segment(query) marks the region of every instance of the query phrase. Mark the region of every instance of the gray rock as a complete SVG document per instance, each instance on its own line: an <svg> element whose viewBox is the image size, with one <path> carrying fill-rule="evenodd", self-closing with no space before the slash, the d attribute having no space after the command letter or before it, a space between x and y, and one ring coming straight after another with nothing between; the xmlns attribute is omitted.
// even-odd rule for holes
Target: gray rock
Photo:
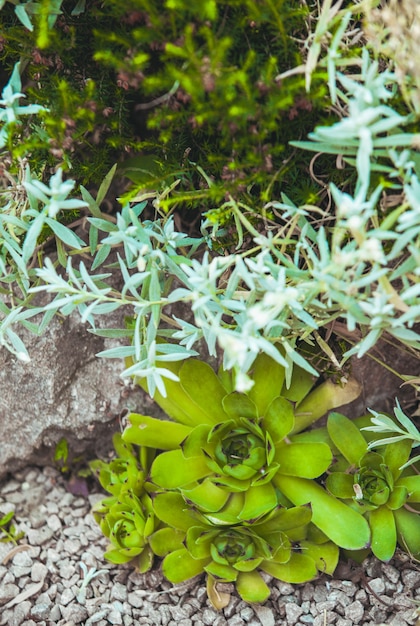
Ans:
<svg viewBox="0 0 420 626"><path fill-rule="evenodd" d="M0 421L2 425L2 444L0 448L0 476L30 464L44 465L51 464L55 446L61 438L67 439L71 455L85 454L92 456L98 456L111 447L111 435L119 429L118 417L126 408L133 411L151 413L154 405L140 387L124 383L119 374L124 370L124 361L117 359L101 359L95 356L98 352L117 344L94 335L88 331L88 326L81 323L78 314L62 319L55 317L42 336L36 336L22 328L17 329L28 349L31 359L30 363L22 363L4 348L0 347ZM102 321L109 327L123 327L123 313L118 311Z"/></svg>
<svg viewBox="0 0 420 626"><path fill-rule="evenodd" d="M14 598L19 592L18 586L12 583L7 583L0 586L0 605L5 604Z"/></svg>
<svg viewBox="0 0 420 626"><path fill-rule="evenodd" d="M111 600L115 600L124 601L127 599L127 590L126 586L116 582L112 585L111 594Z"/></svg>
<svg viewBox="0 0 420 626"><path fill-rule="evenodd" d="M65 620L70 621L75 624L83 623L88 618L88 614L86 608L80 605L73 604L65 607L61 607L61 611Z"/></svg>
<svg viewBox="0 0 420 626"><path fill-rule="evenodd" d="M286 619L288 624L296 624L300 617L303 613L303 611L302 607L294 603L286 603L285 606L286 615Z"/></svg>
<svg viewBox="0 0 420 626"><path fill-rule="evenodd" d="M32 566L31 574L31 578L33 582L38 582L44 580L48 572L48 569L43 563L37 562Z"/></svg>
<svg viewBox="0 0 420 626"><path fill-rule="evenodd" d="M354 624L358 624L363 619L364 613L364 608L360 601L356 600L345 608L345 617L350 620Z"/></svg>
<svg viewBox="0 0 420 626"><path fill-rule="evenodd" d="M385 584L382 578L376 578L374 579L369 581L369 587L374 593L378 594L382 594L385 590Z"/></svg>
<svg viewBox="0 0 420 626"><path fill-rule="evenodd" d="M39 621L43 619L49 619L51 610L49 605L47 604L41 603L37 603L37 604L33 606L30 612L31 616L32 617L37 621Z"/></svg>
<svg viewBox="0 0 420 626"><path fill-rule="evenodd" d="M28 541L31 545L41 546L51 539L53 535L53 531L47 526L44 526L38 529L29 529L27 533Z"/></svg>
<svg viewBox="0 0 420 626"><path fill-rule="evenodd" d="M54 605L51 609L49 618L51 622L57 622L62 618L62 614L59 606L58 605Z"/></svg>
<svg viewBox="0 0 420 626"><path fill-rule="evenodd" d="M27 601L22 601L19 605L15 607L12 620L10 626L20 626L29 615L31 608L31 602Z"/></svg>

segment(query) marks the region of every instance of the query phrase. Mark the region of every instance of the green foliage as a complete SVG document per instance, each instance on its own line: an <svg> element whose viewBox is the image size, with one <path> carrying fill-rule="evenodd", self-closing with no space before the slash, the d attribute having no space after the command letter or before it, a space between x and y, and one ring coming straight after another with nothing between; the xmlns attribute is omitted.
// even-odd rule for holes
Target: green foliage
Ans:
<svg viewBox="0 0 420 626"><path fill-rule="evenodd" d="M373 416L371 419L372 425L362 429L368 431L386 435L385 439L376 440L369 442L368 448L371 449L381 445L407 441L412 441L413 448L420 446L420 432L412 421L403 413L397 398L396 403L397 405L394 410L395 419L383 414L370 410ZM420 455L417 455L404 463L399 469L404 469L410 465L420 462Z"/></svg>
<svg viewBox="0 0 420 626"><path fill-rule="evenodd" d="M352 543L355 549L365 547L370 537L364 518L329 496L320 488L323 495L295 506L278 483L298 477L311 481L325 473L333 458L327 443L290 440L288 435L301 429L301 415L319 416L342 401L342 395L328 385L312 391L312 376L296 368L289 390L285 385L285 371L276 361L262 354L255 362L252 373L253 385L248 394L235 392L232 376L222 369L218 376L207 363L195 359L165 364L180 380L171 382L167 396L156 394L156 400L174 421L166 421L131 413L126 431L114 438L118 457L109 463L98 461L91 463L91 469L98 471L102 486L113 495L95 506L94 515L112 545L105 556L116 564L134 560L142 572L151 567L153 554L163 557L163 572L169 581L178 583L203 572L207 572L210 598L217 604L217 593L212 592L216 581L235 582L239 595L248 602L263 602L270 593L259 572L265 572L287 582L302 582L312 579L321 571L332 574L338 561L338 545L349 547L348 532L334 533L335 544L329 535L315 527L311 512L320 497L324 506L326 498L333 504L325 508L324 517L329 518L333 509L342 507L342 517L351 523ZM354 388L349 387L347 402L355 397ZM147 379L138 382L147 388Z"/></svg>
<svg viewBox="0 0 420 626"><path fill-rule="evenodd" d="M385 561L391 560L398 542L399 546L417 558L420 553L420 544L418 531L420 494L420 476L414 467L416 459L409 460L413 443L407 438L388 438L382 441L382 445L378 452L369 451L369 446L356 426L341 414L331 413L328 419L328 432L334 445L338 449L337 463L332 466L326 484L327 489L335 496L343 499L356 510L363 513L369 522L372 533L371 549L374 555Z"/></svg>
<svg viewBox="0 0 420 626"><path fill-rule="evenodd" d="M13 543L17 546L17 542L26 534L22 531L18 532L15 526L12 521L15 512L11 511L0 518L0 542L9 542Z"/></svg>
<svg viewBox="0 0 420 626"><path fill-rule="evenodd" d="M319 571L334 572L339 547L353 552L370 548L381 559L390 559L397 544L418 557L418 457L409 457L419 432L397 405L396 420L374 413L372 431L386 433L386 447L334 413L326 430L306 431L323 413L356 397L360 389L343 368L349 356L367 354L384 335L418 353L420 195L417 71L409 59L415 37L405 39L390 19L390 38L360 51L364 5L376 26L381 20L371 3L325 2L311 13L306 3L264 0L205 1L194 6L184 0L109 2L62 0L0 2L2 34L1 59L6 73L0 106L0 292L0 343L26 362L30 357L15 328L19 324L40 334L55 313L78 313L97 335L125 341L98 356L126 359L125 376L135 376L174 421L131 414L131 425L115 442L117 459L91 463L109 497L96 506L94 516L111 543L106 556L117 564L134 561L142 572L149 570L155 555L163 559L163 572L174 583L206 571L210 601L220 607L217 581L234 582L242 599L264 602L269 592L260 572L294 583L312 579ZM103 203L112 186L125 176L133 185L123 188L119 211L106 212ZM224 356L219 374L201 362L190 359L201 341L212 356ZM329 359L341 384L328 380L312 389L320 358ZM103 328L96 319L124 307L126 328ZM178 228L184 207L205 214L195 237L193 227ZM404 7L403 32L419 15L409 0ZM407 41L401 58L378 59L378 53L394 54L397 41ZM32 305L39 291L53 295L43 308ZM67 450L59 449L59 461L67 463ZM122 289L115 289L115 273L121 275ZM75 232L81 217L88 229Z"/></svg>
<svg viewBox="0 0 420 626"><path fill-rule="evenodd" d="M111 495L96 506L94 516L113 546L105 555L114 563L134 561L143 572L152 566L154 555L163 558L162 570L169 582L178 583L205 572L210 601L219 609L227 601L217 593L217 582L234 582L238 593L246 602L264 602L271 592L261 576L262 571L290 584L312 580L321 572L332 575L338 562L339 548L358 554L370 548L379 559L388 560L393 556L397 543L415 557L419 557L418 531L420 488L419 476L399 467L406 464L412 447L408 439L382 447L381 454L368 451L368 444L355 424L337 412L329 415L327 428L303 432L307 424L344 401L336 386L320 386L312 390L312 377L296 367L289 390L285 385L285 371L274 359L260 354L250 374L253 384L247 393L235 392L231 373L221 369L217 375L210 366L196 359L167 365L180 379L169 384L167 396L156 394L155 400L168 414L170 421L132 413L124 433L115 436L116 459L108 463L97 461L90 466L100 470L100 483ZM358 394L347 388L347 403ZM147 389L147 379L139 379L139 383Z"/></svg>

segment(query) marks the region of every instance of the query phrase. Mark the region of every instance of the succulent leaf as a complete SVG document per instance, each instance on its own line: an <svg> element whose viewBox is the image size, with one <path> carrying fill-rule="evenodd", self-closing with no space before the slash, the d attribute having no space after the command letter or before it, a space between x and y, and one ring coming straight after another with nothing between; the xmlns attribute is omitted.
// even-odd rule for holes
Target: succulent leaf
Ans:
<svg viewBox="0 0 420 626"><path fill-rule="evenodd" d="M398 485L407 489L408 493L408 497L407 501L411 503L416 503L420 502L420 477L419 473L414 475L404 476L400 477L398 481Z"/></svg>
<svg viewBox="0 0 420 626"><path fill-rule="evenodd" d="M149 537L149 543L153 553L160 557L166 556L170 552L174 551L183 547L183 541L185 537L185 533L170 527L160 528Z"/></svg>
<svg viewBox="0 0 420 626"><path fill-rule="evenodd" d="M334 543L330 541L320 544L315 543L311 541L304 540L299 543L302 553L314 560L316 567L319 572L331 575L334 573L339 559L339 548Z"/></svg>
<svg viewBox="0 0 420 626"><path fill-rule="evenodd" d="M181 494L176 492L169 492L159 493L153 496L153 506L156 516L164 523L176 529L186 532L195 522L192 512L187 506Z"/></svg>
<svg viewBox="0 0 420 626"><path fill-rule="evenodd" d="M174 422L166 421L144 415L131 413L128 417L130 424L124 431L122 437L125 442L135 444L141 446L151 447L160 450L173 450L179 447L180 443L191 433L191 427Z"/></svg>
<svg viewBox="0 0 420 626"><path fill-rule="evenodd" d="M397 531L393 512L386 506L381 506L369 512L369 521L372 533L371 548L374 555L381 560L385 561L389 561L394 555L397 543Z"/></svg>
<svg viewBox="0 0 420 626"><path fill-rule="evenodd" d="M290 560L286 563L279 563L271 561L264 561L261 565L261 569L272 576L282 581L294 584L306 582L315 578L318 572L314 559L303 554L296 553L292 553Z"/></svg>
<svg viewBox="0 0 420 626"><path fill-rule="evenodd" d="M175 584L183 582L203 572L205 567L209 560L210 559L194 559L190 554L186 548L181 548L168 554L164 559L162 565L162 569L165 577L171 582Z"/></svg>
<svg viewBox="0 0 420 626"><path fill-rule="evenodd" d="M274 477L274 482L290 501L296 505L311 504L312 510L312 522L317 526L335 543L339 546L351 550L356 550L366 547L370 540L370 532L368 522L358 513L339 500L330 495L318 484L308 479L298 477L284 476L279 473Z"/></svg>
<svg viewBox="0 0 420 626"><path fill-rule="evenodd" d="M259 573L255 571L251 572L243 572L239 573L236 582L236 588L239 594L244 601L252 603L261 603L267 600L270 594L270 589L264 581Z"/></svg>
<svg viewBox="0 0 420 626"><path fill-rule="evenodd" d="M180 382L183 390L195 405L200 408L200 417L197 413L197 419L194 423L216 424L225 421L227 417L222 405L223 399L226 395L226 391L213 369L206 363L197 359L187 359L183 364L179 372ZM195 417L196 413L192 412L192 417Z"/></svg>
<svg viewBox="0 0 420 626"><path fill-rule="evenodd" d="M242 521L246 521L255 520L268 513L276 507L278 502L276 492L274 486L270 483L266 483L259 486L250 486L244 494L244 505L238 517Z"/></svg>
<svg viewBox="0 0 420 626"><path fill-rule="evenodd" d="M285 368L279 363L264 353L260 353L255 360L252 369L251 374L254 384L247 394L257 407L258 413L261 416L265 415L268 407L273 400L280 395L285 376Z"/></svg>
<svg viewBox="0 0 420 626"><path fill-rule="evenodd" d="M397 530L398 542L401 547L410 554L413 558L418 559L420 558L420 543L419 520L420 512L409 511L403 507L394 513Z"/></svg>
<svg viewBox="0 0 420 626"><path fill-rule="evenodd" d="M279 473L291 476L300 476L306 478L316 478L326 471L332 462L332 454L330 449L326 444L320 443L282 443L277 447L275 460L280 464Z"/></svg>
<svg viewBox="0 0 420 626"><path fill-rule="evenodd" d="M294 413L291 403L286 399L279 396L273 399L266 411L262 420L262 425L270 434L275 445L276 444L283 440L291 431L294 425Z"/></svg>
<svg viewBox="0 0 420 626"><path fill-rule="evenodd" d="M353 475L347 473L341 472L333 472L327 477L326 482L326 487L329 492L334 496L341 499L351 499L355 496L354 485L354 480Z"/></svg>
<svg viewBox="0 0 420 626"><path fill-rule="evenodd" d="M392 474L395 481L399 478L402 473L401 467L408 461L412 448L412 441L408 439L403 439L403 440L396 442L391 445L386 445L383 455L384 461Z"/></svg>
<svg viewBox="0 0 420 626"><path fill-rule="evenodd" d="M233 392L223 397L222 404L224 410L230 419L238 419L239 417L243 417L252 420L258 419L258 414L256 405L245 393Z"/></svg>
<svg viewBox="0 0 420 626"><path fill-rule="evenodd" d="M329 378L307 395L299 405L295 415L295 424L292 433L299 433L325 414L332 409L351 402L359 396L361 390L361 386L355 379L351 379L343 386L333 383Z"/></svg>
<svg viewBox="0 0 420 626"><path fill-rule="evenodd" d="M213 479L205 478L202 482L190 489L181 489L185 501L205 512L215 512L222 509L230 496L229 490L221 488L215 484Z"/></svg>
<svg viewBox="0 0 420 626"><path fill-rule="evenodd" d="M190 485L196 481L209 475L210 471L204 457L202 456L197 456L186 459L181 449L160 453L152 464L151 473L151 478L152 482L160 487L167 489L173 489Z"/></svg>
<svg viewBox="0 0 420 626"><path fill-rule="evenodd" d="M362 457L367 453L368 449L366 441L355 424L341 413L333 412L328 416L327 427L329 436L341 454L345 457L349 464L357 467Z"/></svg>

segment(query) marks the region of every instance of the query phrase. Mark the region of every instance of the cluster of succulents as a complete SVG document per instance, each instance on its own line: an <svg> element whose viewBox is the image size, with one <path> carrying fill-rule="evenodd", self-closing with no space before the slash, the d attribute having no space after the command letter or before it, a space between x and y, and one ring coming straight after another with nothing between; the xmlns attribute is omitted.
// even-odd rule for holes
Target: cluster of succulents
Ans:
<svg viewBox="0 0 420 626"><path fill-rule="evenodd" d="M91 463L102 485L112 495L95 506L94 515L112 545L105 556L116 564L131 561L144 573L152 566L154 555L161 558L163 574L171 583L179 583L206 572L209 598L218 609L227 602L225 595L217 593L217 582L234 582L240 596L247 602L263 602L271 594L263 573L290 583L301 583L315 578L320 572L333 574L339 558L340 548L358 555L371 548L376 556L387 561L394 554L397 542L411 553L420 555L418 532L419 511L414 508L420 500L420 476L415 474L413 466L399 470L411 453L410 441L372 453L358 426L337 412L330 415L327 427L308 430L307 426L332 409L352 400L359 392L357 384L351 380L343 387L328 381L313 389L313 378L295 366L290 386L285 385L285 369L267 355L260 354L250 373L253 385L245 394L236 391L232 373L220 370L218 374L207 364L197 359L167 363L177 380L168 380L166 397L156 392L155 399L171 419L167 420L132 413L124 432L115 436L116 459L108 463L97 461ZM143 378L139 383L148 388Z"/></svg>

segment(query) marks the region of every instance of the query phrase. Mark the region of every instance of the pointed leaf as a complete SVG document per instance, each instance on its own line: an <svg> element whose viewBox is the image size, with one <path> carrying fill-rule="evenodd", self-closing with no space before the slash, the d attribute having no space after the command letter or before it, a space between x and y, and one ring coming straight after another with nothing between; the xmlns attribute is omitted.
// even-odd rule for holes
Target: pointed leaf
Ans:
<svg viewBox="0 0 420 626"><path fill-rule="evenodd" d="M394 512L394 516L397 528L398 542L401 548L410 554L411 558L420 559L420 534L419 530L420 518L420 513L415 513L404 508L402 508Z"/></svg>
<svg viewBox="0 0 420 626"><path fill-rule="evenodd" d="M408 492L408 502L412 502L415 503L420 502L420 476L418 473L417 475L405 476L401 477L398 481L398 486L405 487Z"/></svg>
<svg viewBox="0 0 420 626"><path fill-rule="evenodd" d="M164 396L157 390L155 391L154 400L171 418L180 423L187 425L195 426L202 423L207 423L214 424L213 419L196 403L191 398L185 391L179 381L170 380L169 378L165 378L165 384L166 396ZM179 373L185 362L181 361L161 361L165 368L174 374L179 377ZM136 377L135 380L140 386L148 392L147 382L145 378ZM132 360L126 359L127 368L133 364Z"/></svg>
<svg viewBox="0 0 420 626"><path fill-rule="evenodd" d="M188 436L191 431L191 427L176 423L162 420L139 414L131 413L128 417L130 424L123 432L123 440L128 443L132 443L141 446L145 446L163 450L172 450L177 448L184 439Z"/></svg>
<svg viewBox="0 0 420 626"><path fill-rule="evenodd" d="M284 385L280 395L293 402L298 406L308 394L314 385L314 376L306 370L299 367L298 365L294 365L293 370L290 387L288 388Z"/></svg>
<svg viewBox="0 0 420 626"><path fill-rule="evenodd" d="M224 564L212 561L205 566L205 571L211 575L217 578L222 582L232 582L236 580L238 573L233 567L227 564Z"/></svg>
<svg viewBox="0 0 420 626"><path fill-rule="evenodd" d="M179 493L171 492L161 493L154 496L153 501L153 508L158 519L172 527L178 530L186 531L196 523L191 511L189 510L187 505Z"/></svg>
<svg viewBox="0 0 420 626"><path fill-rule="evenodd" d="M292 405L289 401L282 397L279 396L274 398L268 407L262 421L262 425L270 434L275 445L276 444L283 440L293 429L295 419Z"/></svg>
<svg viewBox="0 0 420 626"><path fill-rule="evenodd" d="M190 433L182 442L181 448L185 457L187 458L200 455L202 450L206 445L208 440L209 432L211 428L209 424L203 424L190 429Z"/></svg>
<svg viewBox="0 0 420 626"><path fill-rule="evenodd" d="M250 419L258 419L257 409L255 403L245 394L237 392L232 392L224 397L222 402L224 410L230 418L236 420L240 417L244 417Z"/></svg>
<svg viewBox="0 0 420 626"><path fill-rule="evenodd" d="M255 571L251 572L239 572L236 582L236 588L240 596L245 602L256 603L261 603L266 601L270 595L270 589L264 581L259 573Z"/></svg>
<svg viewBox="0 0 420 626"><path fill-rule="evenodd" d="M263 416L272 400L279 396L282 388L285 376L285 368L265 353L260 353L255 360L252 369L251 374L254 384L248 395L257 407L258 415Z"/></svg>
<svg viewBox="0 0 420 626"><path fill-rule="evenodd" d="M405 505L407 501L408 497L408 492L407 488L401 485L395 485L390 494L389 498L387 502L387 507L393 511L398 509Z"/></svg>
<svg viewBox="0 0 420 626"><path fill-rule="evenodd" d="M213 369L207 363L194 359L189 359L182 364L179 375L182 387L185 392L207 417L205 423L215 424L226 421L227 417L222 405L223 399L226 395L226 391L220 381Z"/></svg>
<svg viewBox="0 0 420 626"><path fill-rule="evenodd" d="M354 483L353 475L342 472L333 472L326 478L326 487L329 492L334 496L341 499L351 499L355 496L355 492L353 487Z"/></svg>
<svg viewBox="0 0 420 626"><path fill-rule="evenodd" d="M273 561L265 561L261 564L260 568L272 576L282 581L294 584L306 582L315 578L318 572L315 563L313 559L303 554L296 553L292 553L291 557L287 563L277 563Z"/></svg>
<svg viewBox="0 0 420 626"><path fill-rule="evenodd" d="M153 553L148 545L140 554L136 559L137 563L137 568L140 573L145 573L150 570L152 566L154 558Z"/></svg>
<svg viewBox="0 0 420 626"><path fill-rule="evenodd" d="M314 389L300 404L295 414L295 426L292 433L297 433L303 430L325 414L330 410L349 403L359 396L361 389L360 384L354 379L351 379L343 386L335 384L329 379Z"/></svg>
<svg viewBox="0 0 420 626"><path fill-rule="evenodd" d="M342 414L334 412L329 415L327 425L328 433L336 447L352 466L357 467L361 458L367 453L368 449L366 441L360 431L354 423Z"/></svg>
<svg viewBox="0 0 420 626"><path fill-rule="evenodd" d="M115 564L121 564L128 563L138 555L138 550L134 555L129 555L123 554L120 550L116 549L112 549L105 552L104 557L111 562Z"/></svg>
<svg viewBox="0 0 420 626"><path fill-rule="evenodd" d="M307 505L302 506L289 508L290 509L282 508L280 509L268 520L256 525L256 531L262 536L279 531L288 531L309 524L312 517L311 507Z"/></svg>
<svg viewBox="0 0 420 626"><path fill-rule="evenodd" d="M183 547L183 541L185 537L185 532L168 527L164 527L157 530L156 532L149 536L148 540L151 548L156 555L160 557L164 557L170 552L174 551Z"/></svg>
<svg viewBox="0 0 420 626"><path fill-rule="evenodd" d="M405 439L386 446L384 454L384 459L395 480L398 479L402 472L400 468L409 460L413 442L409 439Z"/></svg>
<svg viewBox="0 0 420 626"><path fill-rule="evenodd" d="M316 478L326 471L332 462L332 454L328 445L321 443L310 443L304 442L300 443L281 444L277 446L275 460L280 464L279 473L293 476L300 476L306 478Z"/></svg>
<svg viewBox="0 0 420 626"><path fill-rule="evenodd" d="M265 559L262 557L255 557L244 560L237 561L234 565L234 569L240 572L250 572L255 570L261 563Z"/></svg>
<svg viewBox="0 0 420 626"><path fill-rule="evenodd" d="M317 544L307 541L301 541L300 546L304 554L314 560L317 569L322 573L332 575L334 572L338 563L339 555L339 548L332 542Z"/></svg>
<svg viewBox="0 0 420 626"><path fill-rule="evenodd" d="M394 555L397 543L397 532L393 512L385 505L369 512L369 519L372 535L371 548L374 555L381 560L385 561L389 561Z"/></svg>
<svg viewBox="0 0 420 626"><path fill-rule="evenodd" d="M210 471L206 463L204 456L196 457L189 457L187 460L180 449L164 452L157 456L152 465L151 472L151 478L152 482L166 489L173 489L188 485L210 474Z"/></svg>
<svg viewBox="0 0 420 626"><path fill-rule="evenodd" d="M368 546L370 539L370 532L368 523L359 513L327 493L322 487L313 481L303 478L282 475L278 473L273 481L288 499L296 505L310 503L312 508L312 522L317 526L335 543L340 547L352 550L357 550Z"/></svg>
<svg viewBox="0 0 420 626"><path fill-rule="evenodd" d="M182 548L167 555L164 559L162 565L163 574L169 581L175 584L183 582L203 572L206 564L208 563L209 559L205 559L199 560L193 559L185 548Z"/></svg>
<svg viewBox="0 0 420 626"><path fill-rule="evenodd" d="M221 511L204 515L208 521L216 525L234 525L238 523L238 517L244 505L244 499L245 497L243 493L232 493L226 504Z"/></svg>
<svg viewBox="0 0 420 626"><path fill-rule="evenodd" d="M216 512L223 508L227 501L230 495L229 491L221 488L214 484L212 480L208 479L204 479L200 484L192 489L187 490L187 489L182 490L182 494L187 501L197 506L202 510L206 512Z"/></svg>
<svg viewBox="0 0 420 626"><path fill-rule="evenodd" d="M258 518L274 509L278 503L274 486L270 482L260 486L249 487L245 494L245 499L243 507L238 517L241 520L245 520L250 521Z"/></svg>

